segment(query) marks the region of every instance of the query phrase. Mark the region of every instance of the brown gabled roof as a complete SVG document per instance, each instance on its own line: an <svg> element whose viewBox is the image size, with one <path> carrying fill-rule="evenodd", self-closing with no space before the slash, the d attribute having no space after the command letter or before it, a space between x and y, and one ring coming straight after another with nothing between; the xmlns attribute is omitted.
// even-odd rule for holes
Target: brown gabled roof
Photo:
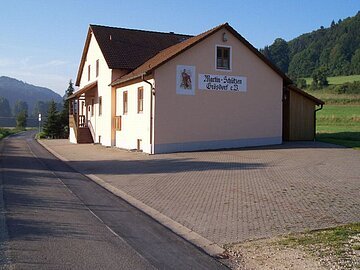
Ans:
<svg viewBox="0 0 360 270"><path fill-rule="evenodd" d="M120 28L96 25L90 25L87 36L77 76L76 85L79 86L82 72L85 62L91 36L93 33L98 43L102 53L110 69L124 69L133 70L146 61L154 56L160 51L168 47L187 39L192 36L179 34L158 32Z"/></svg>
<svg viewBox="0 0 360 270"><path fill-rule="evenodd" d="M170 60L178 55L184 51L190 48L203 40L209 36L224 28L230 32L236 37L246 46L271 68L283 78L286 84L292 83L291 79L290 79L278 68L273 64L261 53L255 48L244 38L235 30L227 23L220 25L205 32L199 35L190 38L180 43L174 45L163 50L156 55L128 74L114 81L111 85L114 86L132 79L139 77L152 71L156 68Z"/></svg>
<svg viewBox="0 0 360 270"><path fill-rule="evenodd" d="M325 102L311 95L304 91L299 88L298 88L294 85L289 85L286 87L290 90L294 91L298 93L315 102L317 106L318 105L324 105L325 103Z"/></svg>

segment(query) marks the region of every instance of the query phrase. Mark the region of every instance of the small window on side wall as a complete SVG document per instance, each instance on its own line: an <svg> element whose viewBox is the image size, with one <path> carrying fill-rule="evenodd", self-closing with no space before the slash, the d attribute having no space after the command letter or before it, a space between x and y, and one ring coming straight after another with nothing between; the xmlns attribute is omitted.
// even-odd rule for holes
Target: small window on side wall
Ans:
<svg viewBox="0 0 360 270"><path fill-rule="evenodd" d="M129 92L125 91L123 93L123 114L127 114L128 112L128 93Z"/></svg>
<svg viewBox="0 0 360 270"><path fill-rule="evenodd" d="M99 116L103 115L102 114L102 98L100 95L99 100Z"/></svg>
<svg viewBox="0 0 360 270"><path fill-rule="evenodd" d="M92 66L88 65L88 80L89 82L91 78L90 73L91 75L91 67Z"/></svg>
<svg viewBox="0 0 360 270"><path fill-rule="evenodd" d="M100 76L99 75L99 60L96 60L96 77Z"/></svg>
<svg viewBox="0 0 360 270"><path fill-rule="evenodd" d="M138 113L142 113L143 111L143 87L139 87L138 90Z"/></svg>
<svg viewBox="0 0 360 270"><path fill-rule="evenodd" d="M226 70L230 70L231 68L231 48L229 47L216 46L216 69Z"/></svg>

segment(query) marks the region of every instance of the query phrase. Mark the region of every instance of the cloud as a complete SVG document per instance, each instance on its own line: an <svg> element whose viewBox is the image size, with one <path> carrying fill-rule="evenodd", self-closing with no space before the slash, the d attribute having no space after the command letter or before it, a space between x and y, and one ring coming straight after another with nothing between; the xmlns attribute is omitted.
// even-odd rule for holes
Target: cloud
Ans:
<svg viewBox="0 0 360 270"><path fill-rule="evenodd" d="M28 66L28 69L32 69L33 70L46 68L57 67L62 66L68 64L68 62L61 60L51 60L51 61L34 65Z"/></svg>

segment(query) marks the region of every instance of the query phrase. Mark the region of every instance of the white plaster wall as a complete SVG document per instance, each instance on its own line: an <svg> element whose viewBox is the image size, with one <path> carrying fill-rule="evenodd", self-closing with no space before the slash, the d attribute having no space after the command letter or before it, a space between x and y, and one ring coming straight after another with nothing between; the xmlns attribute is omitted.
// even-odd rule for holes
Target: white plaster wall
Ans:
<svg viewBox="0 0 360 270"><path fill-rule="evenodd" d="M151 153L150 134L150 109L151 89L150 85L144 82L138 83L116 89L116 116L122 116L122 127L121 131L116 131L115 142L116 140L116 147L127 149L137 149L137 139L142 139L142 150L146 153ZM142 86L144 90L143 95L144 100L143 109L142 113L137 113L138 87ZM128 113L124 115L123 112L123 92L128 90ZM154 83L154 80L149 80L149 82Z"/></svg>
<svg viewBox="0 0 360 270"><path fill-rule="evenodd" d="M74 130L71 126L70 128L69 133L69 139L71 143L77 143L77 142Z"/></svg>
<svg viewBox="0 0 360 270"><path fill-rule="evenodd" d="M95 135L95 142L99 143L99 136L101 136L101 144L108 146L112 146L112 132L113 104L111 99L112 91L110 84L112 77L112 70L108 68L106 61L102 54L99 46L93 34L91 37L86 59L82 73L80 83L80 89L89 84L96 81L98 82L97 91L90 91L86 96L86 104L88 116L94 129ZM94 98L95 105L94 106L94 116L90 117L89 107L91 106L91 98ZM98 97L102 95L102 115L99 117L99 108ZM96 61L99 60L99 76L96 78ZM88 80L88 65L91 65L90 74L90 80Z"/></svg>

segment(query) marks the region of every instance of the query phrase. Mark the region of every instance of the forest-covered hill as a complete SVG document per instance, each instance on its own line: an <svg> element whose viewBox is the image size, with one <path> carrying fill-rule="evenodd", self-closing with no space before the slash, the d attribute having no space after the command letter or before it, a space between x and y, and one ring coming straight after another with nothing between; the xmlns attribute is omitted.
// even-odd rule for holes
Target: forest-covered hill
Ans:
<svg viewBox="0 0 360 270"><path fill-rule="evenodd" d="M2 107L0 110L0 116L9 116L15 112L16 108L16 103L20 103L26 107L29 115L33 114L34 109L41 103L45 103L49 101L53 100L58 103L62 103L62 97L50 89L43 87L36 86L20 81L16 79L4 76L0 76L0 96ZM6 109L4 104L9 104L5 106L9 108ZM8 112L10 108L10 113Z"/></svg>
<svg viewBox="0 0 360 270"><path fill-rule="evenodd" d="M291 78L310 77L318 68L326 69L328 76L360 74L360 10L356 15L337 22L332 21L327 29L322 26L318 29L310 33L307 33L287 42L281 38L277 38L272 45L266 47L260 51L283 71L288 74Z"/></svg>

